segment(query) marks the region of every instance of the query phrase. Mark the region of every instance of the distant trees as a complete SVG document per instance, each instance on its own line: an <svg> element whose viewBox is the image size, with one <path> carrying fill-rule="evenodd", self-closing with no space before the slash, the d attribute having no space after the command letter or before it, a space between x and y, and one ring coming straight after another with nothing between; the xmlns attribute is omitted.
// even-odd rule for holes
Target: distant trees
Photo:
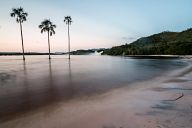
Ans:
<svg viewBox="0 0 192 128"><path fill-rule="evenodd" d="M19 23L20 27L21 36L22 46L23 59L25 62L25 58L24 51L25 53L24 48L23 33L22 27L22 23L28 19L26 18L28 15L28 13L24 12L24 9L20 7L21 8L13 8L11 13L10 14L11 17L16 17L16 22Z"/></svg>
<svg viewBox="0 0 192 128"><path fill-rule="evenodd" d="M70 26L72 22L72 18L70 16L66 16L65 18L64 16L64 21L68 26L68 48L69 58L70 60L70 37L69 28L69 24Z"/></svg>
<svg viewBox="0 0 192 128"><path fill-rule="evenodd" d="M141 38L134 42L133 43L120 46L113 47L110 49L108 49L104 50L102 54L105 55L192 55L192 29L187 29L187 30L180 32L168 32L168 31L157 34L155 34L151 36L143 38Z"/></svg>
<svg viewBox="0 0 192 128"><path fill-rule="evenodd" d="M41 28L41 33L46 32L47 32L48 36L48 41L49 55L49 59L51 59L50 54L50 35L51 37L54 33L55 35L55 30L54 30L56 27L57 26L53 24L50 20L46 19L44 21L43 20L39 26L40 30Z"/></svg>

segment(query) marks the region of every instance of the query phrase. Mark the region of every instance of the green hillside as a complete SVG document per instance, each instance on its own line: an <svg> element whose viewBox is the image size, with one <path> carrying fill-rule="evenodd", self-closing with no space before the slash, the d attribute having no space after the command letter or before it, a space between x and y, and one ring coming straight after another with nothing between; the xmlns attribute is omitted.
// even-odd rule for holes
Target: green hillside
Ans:
<svg viewBox="0 0 192 128"><path fill-rule="evenodd" d="M126 44L121 46L112 47L111 49L107 49L103 51L103 55L192 55L192 29L187 29L187 30L180 32L168 32L168 31L157 34L152 35L148 37L144 37L137 40L130 44Z"/></svg>

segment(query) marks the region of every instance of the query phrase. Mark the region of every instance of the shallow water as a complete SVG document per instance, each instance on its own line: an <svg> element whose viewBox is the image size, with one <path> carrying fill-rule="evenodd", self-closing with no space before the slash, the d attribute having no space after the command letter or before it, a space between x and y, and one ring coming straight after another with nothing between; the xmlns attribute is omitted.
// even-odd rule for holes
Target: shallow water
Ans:
<svg viewBox="0 0 192 128"><path fill-rule="evenodd" d="M25 63L21 60L21 56L10 56L8 57L0 57L0 118L19 112L23 112L52 103L60 101L66 101L72 99L90 96L108 91L108 90L125 86L129 86L130 83L136 82L153 78L169 71L183 67L188 64L179 59L134 59L123 57L97 56L72 56L71 61L67 60L67 56L52 56L53 60L49 61L46 56L27 56L27 59Z"/></svg>

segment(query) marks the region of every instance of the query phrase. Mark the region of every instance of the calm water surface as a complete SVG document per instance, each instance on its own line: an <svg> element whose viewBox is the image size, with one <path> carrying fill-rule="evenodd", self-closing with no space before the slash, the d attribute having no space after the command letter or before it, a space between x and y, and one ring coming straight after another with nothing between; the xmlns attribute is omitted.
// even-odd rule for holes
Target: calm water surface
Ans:
<svg viewBox="0 0 192 128"><path fill-rule="evenodd" d="M130 83L137 82L143 80L150 79L163 73L179 68L186 66L187 64L181 60L175 59L168 60L148 59L134 59L122 57L98 56L72 56L71 61L67 60L67 56L52 56L53 60L49 61L46 56L27 56L27 59L25 63L21 60L21 56L13 56L11 57L0 57L0 118L16 113L21 112L27 111L39 107L44 106L51 103L59 101L66 101L72 99L89 96L105 92L111 89L125 86L129 86Z"/></svg>

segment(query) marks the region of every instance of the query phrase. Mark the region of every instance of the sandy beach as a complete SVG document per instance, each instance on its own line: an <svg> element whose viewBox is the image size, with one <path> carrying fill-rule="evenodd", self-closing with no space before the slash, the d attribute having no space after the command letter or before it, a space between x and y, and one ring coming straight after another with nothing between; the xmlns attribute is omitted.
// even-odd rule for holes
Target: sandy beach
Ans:
<svg viewBox="0 0 192 128"><path fill-rule="evenodd" d="M0 125L1 128L192 128L192 82L192 68L190 64L189 66L183 69L166 74L160 77L157 77L152 80L136 83L132 86L116 89L106 93L90 97L85 97L80 99L76 99L65 102L61 102L57 103L28 112L19 115L14 118L7 120L1 120Z"/></svg>

